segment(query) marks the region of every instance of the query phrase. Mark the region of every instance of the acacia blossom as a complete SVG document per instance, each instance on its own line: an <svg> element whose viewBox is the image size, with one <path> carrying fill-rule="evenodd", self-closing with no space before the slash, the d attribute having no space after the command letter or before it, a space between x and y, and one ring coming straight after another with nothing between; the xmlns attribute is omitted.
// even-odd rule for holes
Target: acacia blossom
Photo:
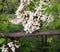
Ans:
<svg viewBox="0 0 60 52"><path fill-rule="evenodd" d="M0 49L3 49L0 51L4 52L8 52L8 48L7 45L3 45Z"/></svg>
<svg viewBox="0 0 60 52"><path fill-rule="evenodd" d="M0 48L2 52L7 52L12 51L10 52L15 52L16 48L19 48L21 45L20 46L16 40L12 41L14 42L10 42L5 45L4 45Z"/></svg>
<svg viewBox="0 0 60 52"><path fill-rule="evenodd" d="M26 33L31 33L39 29L40 29L40 25L39 21L42 20L45 24L45 26L48 26L51 21L53 21L53 16L52 18L50 13L50 15L46 14L43 14L43 11L47 9L48 6L49 8L50 6L50 1L48 0L41 0L39 1L40 3L38 7L35 7L36 12L35 10L35 12L25 10L26 6L25 8L25 3L28 2L28 4L32 2L34 0L20 0L21 2L20 1L20 6L19 6L17 11L16 12L17 18L10 20L13 24L17 24L21 22L22 22L24 29L25 32L26 30ZM47 7L46 8L42 8L43 5L46 5ZM46 21L46 22L45 23L45 21Z"/></svg>

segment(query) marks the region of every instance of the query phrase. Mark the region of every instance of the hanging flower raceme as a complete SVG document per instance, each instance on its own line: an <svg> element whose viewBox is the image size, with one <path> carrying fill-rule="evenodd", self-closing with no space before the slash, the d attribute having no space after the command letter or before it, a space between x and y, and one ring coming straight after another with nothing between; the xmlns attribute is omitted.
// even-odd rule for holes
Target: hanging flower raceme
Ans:
<svg viewBox="0 0 60 52"><path fill-rule="evenodd" d="M12 41L14 42L10 42L5 45L4 45L0 48L2 52L10 52L8 51L12 52L15 52L16 48L19 48L21 45L20 46L16 40Z"/></svg>
<svg viewBox="0 0 60 52"><path fill-rule="evenodd" d="M26 33L31 33L39 29L40 29L40 25L39 21L42 20L47 27L52 20L53 22L53 16L52 18L50 13L50 15L43 14L43 11L47 9L48 8L42 8L43 5L50 6L50 1L48 0L40 0L40 3L38 7L35 7L36 12L35 10L35 12L30 11L26 11L25 9L26 7L25 6L25 2L28 2L28 4L32 2L34 0L21 0L20 6L19 6L17 11L16 12L17 18L10 20L10 22L14 23L12 24L17 24L21 22L22 22L24 29L25 32L26 30ZM46 22L45 23L45 21L46 21Z"/></svg>

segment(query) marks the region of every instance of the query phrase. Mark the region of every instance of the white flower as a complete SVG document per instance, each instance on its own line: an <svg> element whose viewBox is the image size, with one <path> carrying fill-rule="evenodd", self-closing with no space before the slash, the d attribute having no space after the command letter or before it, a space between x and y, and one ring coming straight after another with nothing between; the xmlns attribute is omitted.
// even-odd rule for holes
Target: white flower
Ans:
<svg viewBox="0 0 60 52"><path fill-rule="evenodd" d="M16 44L15 43L15 47L18 48L22 45Z"/></svg>
<svg viewBox="0 0 60 52"><path fill-rule="evenodd" d="M22 45L19 45L17 41L15 40L14 42L10 42L6 44L8 45L4 45L0 48L2 52L9 52L9 50L13 52L15 52L15 48L20 48L18 47Z"/></svg>
<svg viewBox="0 0 60 52"><path fill-rule="evenodd" d="M34 13L30 12L29 15L30 13L30 18L28 18L32 20L34 17Z"/></svg>
<svg viewBox="0 0 60 52"><path fill-rule="evenodd" d="M50 1L43 2L45 1L41 0L41 2L40 3L44 5L50 5Z"/></svg>
<svg viewBox="0 0 60 52"><path fill-rule="evenodd" d="M16 12L16 15L20 15L21 12L25 12L23 11L24 9L24 5L20 6ZM21 7L22 7L22 8L21 9Z"/></svg>
<svg viewBox="0 0 60 52"><path fill-rule="evenodd" d="M15 47L11 47L12 52L15 52Z"/></svg>
<svg viewBox="0 0 60 52"><path fill-rule="evenodd" d="M30 30L28 30L31 35L32 31L33 30L28 29Z"/></svg>
<svg viewBox="0 0 60 52"><path fill-rule="evenodd" d="M32 28L32 32L34 32L36 30L36 26L32 26L31 30Z"/></svg>
<svg viewBox="0 0 60 52"><path fill-rule="evenodd" d="M14 47L14 46L13 42L9 42L7 45L10 47Z"/></svg>
<svg viewBox="0 0 60 52"><path fill-rule="evenodd" d="M2 49L2 52L8 52L8 47L5 45L3 45L0 49Z"/></svg>
<svg viewBox="0 0 60 52"><path fill-rule="evenodd" d="M36 25L40 26L41 25L37 22L36 22L32 24Z"/></svg>
<svg viewBox="0 0 60 52"><path fill-rule="evenodd" d="M20 24L18 23L22 22L23 18L22 19L20 18L14 18L16 19L12 19L9 21L13 24Z"/></svg>
<svg viewBox="0 0 60 52"><path fill-rule="evenodd" d="M54 20L52 16L50 14L48 17L48 20L46 21L51 22Z"/></svg>
<svg viewBox="0 0 60 52"><path fill-rule="evenodd" d="M44 21L45 21L44 24L46 26L48 26L50 22L52 22L54 20L52 16L51 15L51 14L48 16L47 17Z"/></svg>
<svg viewBox="0 0 60 52"><path fill-rule="evenodd" d="M27 31L29 27L29 25L27 24L24 26L24 30Z"/></svg>
<svg viewBox="0 0 60 52"><path fill-rule="evenodd" d="M40 16L41 14L40 9L37 9L37 10L34 15L37 16L35 15Z"/></svg>
<svg viewBox="0 0 60 52"><path fill-rule="evenodd" d="M16 40L14 40L13 43L16 48L20 48L18 47L21 46L21 44L20 46Z"/></svg>
<svg viewBox="0 0 60 52"><path fill-rule="evenodd" d="M42 8L43 5L45 5L49 6L50 2L49 0L43 1L45 0L40 0L40 2L39 6L34 5L36 6L35 10L37 11L33 12L31 11L27 11L25 10L26 6L25 8L25 2L28 2L28 4L32 1L34 0L20 0L21 4L20 2L20 6L19 6L17 11L16 12L17 18L10 20L13 24L17 24L21 22L22 22L24 29L25 32L26 30L26 33L31 33L39 29L40 29L40 22L39 24L40 19L44 22L45 26L48 25L52 20L53 22L53 18L50 17L52 16L49 16L46 14L43 15L43 11L47 9L47 6L46 8ZM15 44L15 46L16 46L16 45Z"/></svg>
<svg viewBox="0 0 60 52"><path fill-rule="evenodd" d="M46 21L46 20L48 16L46 15L42 15L42 17L40 19L44 21L42 22Z"/></svg>

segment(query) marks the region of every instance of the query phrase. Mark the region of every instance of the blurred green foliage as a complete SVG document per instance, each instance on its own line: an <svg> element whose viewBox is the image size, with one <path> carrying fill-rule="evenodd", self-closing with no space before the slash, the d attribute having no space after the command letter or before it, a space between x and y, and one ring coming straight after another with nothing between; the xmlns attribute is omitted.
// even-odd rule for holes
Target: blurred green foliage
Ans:
<svg viewBox="0 0 60 52"><path fill-rule="evenodd" d="M23 29L22 24L15 25L9 22L9 17L13 17L14 15L15 18L14 13L13 16L11 14L2 14L0 17L0 32L4 33L15 32L19 32L23 31Z"/></svg>
<svg viewBox="0 0 60 52"><path fill-rule="evenodd" d="M16 17L15 14L14 14L17 9L17 8L19 6L20 3L19 3L19 0L0 0L0 32L1 32L3 33L6 34L6 33L10 33L10 32L24 32L23 27L21 23L17 25L15 25L9 22L9 18L15 18ZM51 0L51 4L52 4L51 8L48 7L47 10L44 11L43 13L48 13L49 14L52 13L53 18L54 17L54 21L50 23L50 25L47 27L46 26L43 26L41 27L41 30L57 30L57 29L60 29L60 0ZM40 52L41 49L43 47L40 45L41 44L41 37L40 36L39 37L34 37L32 36L32 37L23 37L19 39L19 42L21 44L20 50L21 52ZM60 42L58 40L60 39L60 36L48 36L48 38L47 41L49 46L47 46L48 47L49 52L59 52L60 51ZM34 5L36 4L37 7L39 5L39 0L36 1L36 3L33 2L29 4L26 4L26 6L27 7L26 10L34 11L33 10L35 6ZM10 41L10 39L7 39L7 41L4 38L0 38L0 44L3 44ZM43 8L47 6L43 6ZM42 21L39 22L44 23ZM33 7L34 6L34 7ZM2 40L2 41L1 41Z"/></svg>
<svg viewBox="0 0 60 52"><path fill-rule="evenodd" d="M16 10L19 4L19 0L0 0L0 12L7 13L15 13Z"/></svg>

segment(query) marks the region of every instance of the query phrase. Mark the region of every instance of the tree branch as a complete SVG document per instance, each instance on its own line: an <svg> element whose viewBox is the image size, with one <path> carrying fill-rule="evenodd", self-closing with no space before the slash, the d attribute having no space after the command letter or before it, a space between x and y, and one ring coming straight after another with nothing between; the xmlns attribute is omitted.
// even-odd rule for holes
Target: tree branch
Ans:
<svg viewBox="0 0 60 52"><path fill-rule="evenodd" d="M18 39L18 37L31 36L36 36L40 35L38 36L43 35L50 35L48 36L53 35L51 36L56 35L60 35L60 30L49 30L45 31L37 31L31 34L27 34L24 32L11 33L8 33L3 36L2 36L0 32L0 37L6 37L10 38L15 37L13 38L17 37Z"/></svg>

